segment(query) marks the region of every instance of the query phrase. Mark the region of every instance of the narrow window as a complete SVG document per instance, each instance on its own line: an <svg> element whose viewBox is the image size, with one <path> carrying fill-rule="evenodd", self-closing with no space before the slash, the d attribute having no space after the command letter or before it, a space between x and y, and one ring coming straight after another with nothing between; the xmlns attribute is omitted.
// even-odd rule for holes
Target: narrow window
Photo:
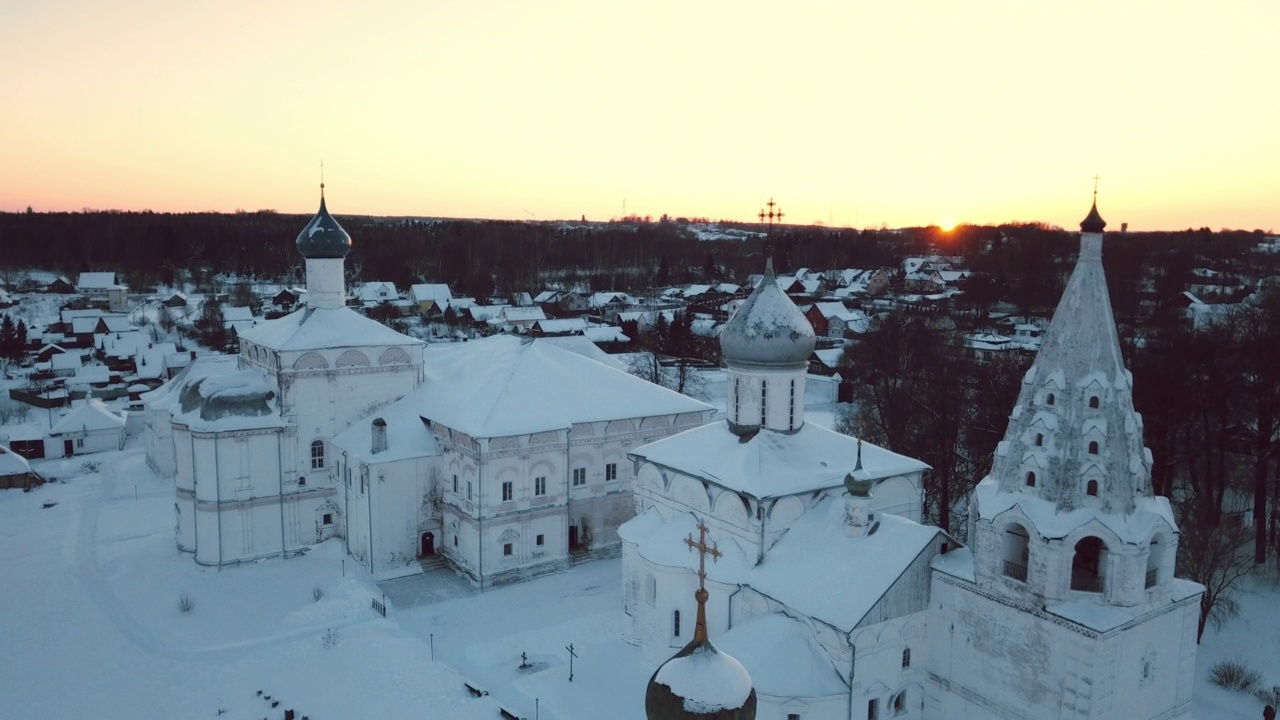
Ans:
<svg viewBox="0 0 1280 720"><path fill-rule="evenodd" d="M910 648L904 648L902 655L902 662L901 664L902 668L909 668L911 664L911 652Z"/></svg>
<svg viewBox="0 0 1280 720"><path fill-rule="evenodd" d="M767 425L767 380L761 380L761 415L760 424L762 428Z"/></svg>
<svg viewBox="0 0 1280 720"><path fill-rule="evenodd" d="M535 478L534 484L535 486L535 496L544 496L546 493L546 476L540 476Z"/></svg>
<svg viewBox="0 0 1280 720"><path fill-rule="evenodd" d="M1044 435L1040 433L1037 433L1035 441L1036 447L1043 446Z"/></svg>
<svg viewBox="0 0 1280 720"><path fill-rule="evenodd" d="M1100 402L1098 396L1090 396L1089 403L1089 408L1094 409L1100 408L1099 407Z"/></svg>
<svg viewBox="0 0 1280 720"><path fill-rule="evenodd" d="M586 485L586 468L573 468L573 478L572 483L574 487Z"/></svg>
<svg viewBox="0 0 1280 720"><path fill-rule="evenodd" d="M1055 397L1053 393L1049 393L1046 397L1046 405L1053 406L1055 401Z"/></svg>
<svg viewBox="0 0 1280 720"><path fill-rule="evenodd" d="M545 537L543 534L538 534L536 537L535 544L538 546L543 546Z"/></svg>
<svg viewBox="0 0 1280 720"><path fill-rule="evenodd" d="M788 430L794 430L795 424L795 404L796 400L795 383L794 379L790 381L790 397Z"/></svg>
<svg viewBox="0 0 1280 720"><path fill-rule="evenodd" d="M653 605L656 601L657 588L656 587L656 578L652 575L648 575L647 580L647 598L650 605Z"/></svg>
<svg viewBox="0 0 1280 720"><path fill-rule="evenodd" d="M453 474L452 479L452 485L453 493L457 494L459 490L459 479L457 474Z"/></svg>
<svg viewBox="0 0 1280 720"><path fill-rule="evenodd" d="M1031 487L1035 487L1036 483L1036 477L1034 472L1030 471L1026 474L1025 482L1026 486Z"/></svg>
<svg viewBox="0 0 1280 720"><path fill-rule="evenodd" d="M1088 453L1092 455L1097 455L1099 451L1099 445L1097 441L1090 441L1088 445Z"/></svg>
<svg viewBox="0 0 1280 720"><path fill-rule="evenodd" d="M801 715L798 713L789 713L787 716L787 720L801 720Z"/></svg>
<svg viewBox="0 0 1280 720"><path fill-rule="evenodd" d="M300 476L297 481L298 486L302 487L306 485L306 481L304 476Z"/></svg>
<svg viewBox="0 0 1280 720"><path fill-rule="evenodd" d="M473 497L473 486L472 481L467 481L467 499L472 501Z"/></svg>
<svg viewBox="0 0 1280 720"><path fill-rule="evenodd" d="M513 543L505 543L503 546L503 556L513 556Z"/></svg>
<svg viewBox="0 0 1280 720"><path fill-rule="evenodd" d="M615 481L617 478L617 463L608 463L605 467L605 477L606 481Z"/></svg>
<svg viewBox="0 0 1280 720"><path fill-rule="evenodd" d="M510 502L513 498L513 481L504 481L501 486L502 500L504 502Z"/></svg>
<svg viewBox="0 0 1280 720"><path fill-rule="evenodd" d="M310 446L311 469L316 470L325 468L325 449L323 441L319 440L314 440Z"/></svg>
<svg viewBox="0 0 1280 720"><path fill-rule="evenodd" d="M673 636L677 638L680 637L681 630L680 621L680 611L676 609L673 613Z"/></svg>
<svg viewBox="0 0 1280 720"><path fill-rule="evenodd" d="M1097 480L1089 480L1087 484L1087 490L1086 488L1087 495L1097 497L1099 490L1099 485Z"/></svg>
<svg viewBox="0 0 1280 720"><path fill-rule="evenodd" d="M871 699L868 701L867 720L878 720L879 717L878 712L878 699Z"/></svg>
<svg viewBox="0 0 1280 720"><path fill-rule="evenodd" d="M734 422L739 424L741 420L740 415L740 385L741 381L740 378L734 378Z"/></svg>
<svg viewBox="0 0 1280 720"><path fill-rule="evenodd" d="M453 545L455 548L458 547L458 537L455 533L455 535L453 535Z"/></svg>
<svg viewBox="0 0 1280 720"><path fill-rule="evenodd" d="M892 698L891 704L894 714L901 714L905 712L906 708L906 694L905 690L898 693Z"/></svg>

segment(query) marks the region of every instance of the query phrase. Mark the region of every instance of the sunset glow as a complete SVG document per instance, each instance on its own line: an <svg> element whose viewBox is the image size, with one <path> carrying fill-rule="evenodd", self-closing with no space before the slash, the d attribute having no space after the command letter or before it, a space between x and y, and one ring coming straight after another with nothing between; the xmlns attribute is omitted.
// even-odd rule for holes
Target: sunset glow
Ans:
<svg viewBox="0 0 1280 720"><path fill-rule="evenodd" d="M1044 3L924 0L910 3L602 2L591 0L450 3L430 1L268 3L66 0L10 4L0 25L6 111L0 117L0 210L148 209L314 211L322 158L332 208L336 213L604 220L627 213L749 220L771 195L786 208L788 221L859 227L927 225L946 212L970 222L1037 221L1073 228L1087 208L1095 172L1107 220L1136 230L1199 227L1280 230L1280 93L1274 92L1274 29L1280 26L1280 5L1273 2L1193 3L1098 2Z"/></svg>

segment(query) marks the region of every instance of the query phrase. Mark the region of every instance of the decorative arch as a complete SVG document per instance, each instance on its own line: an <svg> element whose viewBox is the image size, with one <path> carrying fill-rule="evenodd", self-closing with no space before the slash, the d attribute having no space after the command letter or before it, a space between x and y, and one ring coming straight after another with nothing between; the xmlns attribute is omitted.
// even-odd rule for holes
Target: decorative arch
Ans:
<svg viewBox="0 0 1280 720"><path fill-rule="evenodd" d="M339 356L335 364L336 368L363 366L370 366L370 361L362 352L355 350L348 350Z"/></svg>
<svg viewBox="0 0 1280 720"><path fill-rule="evenodd" d="M696 425L701 423L701 416L697 413L681 413L676 418L676 425L684 426L685 425Z"/></svg>
<svg viewBox="0 0 1280 720"><path fill-rule="evenodd" d="M589 437L593 437L595 434L594 428L592 423L580 423L572 425L568 435L570 438Z"/></svg>
<svg viewBox="0 0 1280 720"><path fill-rule="evenodd" d="M670 420L665 416L652 416L644 418L641 424L641 429L662 428L670 427Z"/></svg>
<svg viewBox="0 0 1280 720"><path fill-rule="evenodd" d="M490 452L519 448L519 441L517 437L513 436L506 436L502 437L490 438L488 448Z"/></svg>
<svg viewBox="0 0 1280 720"><path fill-rule="evenodd" d="M403 364L411 364L411 359L407 352L401 348L395 347L386 349L379 357L378 365Z"/></svg>
<svg viewBox="0 0 1280 720"><path fill-rule="evenodd" d="M768 512L770 522L786 527L791 525L803 515L805 510L803 503L793 495L778 500L771 506Z"/></svg>
<svg viewBox="0 0 1280 720"><path fill-rule="evenodd" d="M554 431L544 431L532 435L529 440L529 445L535 445L554 444L558 439L558 432Z"/></svg>
<svg viewBox="0 0 1280 720"><path fill-rule="evenodd" d="M696 511L704 513L710 513L710 500L705 486L700 482L687 476L681 475L674 478L671 484L670 497Z"/></svg>
<svg viewBox="0 0 1280 720"><path fill-rule="evenodd" d="M1166 549L1170 547L1168 537L1163 531L1159 531L1149 540L1144 588L1149 589L1160 583L1160 571L1163 566Z"/></svg>
<svg viewBox="0 0 1280 720"><path fill-rule="evenodd" d="M614 420L608 423L605 430L605 434L613 434L630 432L635 430L635 426L632 420L628 419L622 419L620 420Z"/></svg>
<svg viewBox="0 0 1280 720"><path fill-rule="evenodd" d="M328 368L328 363L320 354L313 352L308 352L299 357L294 364L294 369L300 370L317 369L324 369Z"/></svg>
<svg viewBox="0 0 1280 720"><path fill-rule="evenodd" d="M713 510L717 517L725 521L740 527L747 527L750 517L745 496L724 489L714 497Z"/></svg>
<svg viewBox="0 0 1280 720"><path fill-rule="evenodd" d="M1028 576L1030 545L1030 536L1028 531L1020 522L1011 522L1005 526L1001 539L1002 545L1002 564L1000 571L1003 576L1026 583Z"/></svg>
<svg viewBox="0 0 1280 720"><path fill-rule="evenodd" d="M1077 591L1104 593L1106 586L1106 568L1109 552L1105 541L1093 534L1083 538L1076 543L1071 567L1070 588Z"/></svg>

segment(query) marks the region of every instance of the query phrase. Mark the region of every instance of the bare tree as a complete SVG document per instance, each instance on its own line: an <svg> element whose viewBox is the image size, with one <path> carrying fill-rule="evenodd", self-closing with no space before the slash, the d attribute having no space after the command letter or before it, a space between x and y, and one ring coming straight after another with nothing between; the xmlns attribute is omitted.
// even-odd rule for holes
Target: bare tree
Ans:
<svg viewBox="0 0 1280 720"><path fill-rule="evenodd" d="M1248 549L1252 532L1246 527L1205 526L1197 522L1194 513L1185 512L1186 521L1182 522L1177 564L1177 574L1203 584L1206 591L1202 594L1197 640L1201 639L1208 620L1219 624L1239 614L1238 598L1240 580L1254 572L1255 567Z"/></svg>

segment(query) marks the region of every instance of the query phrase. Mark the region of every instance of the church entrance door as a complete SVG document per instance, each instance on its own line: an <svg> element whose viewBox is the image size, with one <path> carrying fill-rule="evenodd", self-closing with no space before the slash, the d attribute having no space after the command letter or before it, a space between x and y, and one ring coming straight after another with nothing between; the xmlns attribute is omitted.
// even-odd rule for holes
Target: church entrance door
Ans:
<svg viewBox="0 0 1280 720"><path fill-rule="evenodd" d="M569 546L570 550L576 550L579 544L578 537L578 529L576 525L570 525L568 529L569 537Z"/></svg>
<svg viewBox="0 0 1280 720"><path fill-rule="evenodd" d="M421 540L420 557L429 557L434 555L434 535L430 532L422 533Z"/></svg>

